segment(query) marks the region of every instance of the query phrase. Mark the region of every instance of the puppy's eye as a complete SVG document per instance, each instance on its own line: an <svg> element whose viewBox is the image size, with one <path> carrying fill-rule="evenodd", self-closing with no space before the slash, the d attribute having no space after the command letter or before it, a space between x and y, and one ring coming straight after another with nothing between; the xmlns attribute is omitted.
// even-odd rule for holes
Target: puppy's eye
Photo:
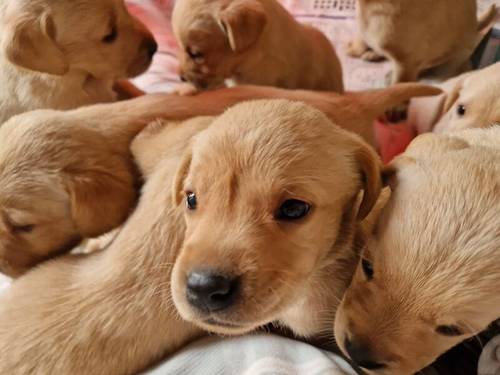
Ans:
<svg viewBox="0 0 500 375"><path fill-rule="evenodd" d="M195 193L189 192L187 193L186 194L186 200L188 209L193 210L195 210L197 206L197 198Z"/></svg>
<svg viewBox="0 0 500 375"><path fill-rule="evenodd" d="M34 229L35 226L32 224L28 224L30 225L12 225L12 228L13 232L18 233L25 233L23 234L31 233Z"/></svg>
<svg viewBox="0 0 500 375"><path fill-rule="evenodd" d="M310 210L310 206L308 203L298 200L294 199L290 199L282 203L275 215L275 218L279 220L291 221L300 219L304 217L308 214Z"/></svg>
<svg viewBox="0 0 500 375"><path fill-rule="evenodd" d="M463 116L466 114L466 109L465 105L461 104L460 103L457 107L457 112L458 116L462 117Z"/></svg>
<svg viewBox="0 0 500 375"><path fill-rule="evenodd" d="M440 325L436 327L436 332L442 335L446 336L450 336L450 337L463 335L463 334L459 327L452 325Z"/></svg>
<svg viewBox="0 0 500 375"><path fill-rule="evenodd" d="M373 279L374 273L374 271L373 266L371 262L364 258L363 258L361 263L362 265L362 269L364 273L368 280L369 280Z"/></svg>
<svg viewBox="0 0 500 375"><path fill-rule="evenodd" d="M118 35L117 29L116 26L113 26L110 31L107 35L103 37L102 42L107 44L111 44L112 43L117 39Z"/></svg>
<svg viewBox="0 0 500 375"><path fill-rule="evenodd" d="M187 53L191 59L192 59L197 62L203 62L204 57L203 53L202 53L198 51L194 51L190 48L188 46L187 51Z"/></svg>

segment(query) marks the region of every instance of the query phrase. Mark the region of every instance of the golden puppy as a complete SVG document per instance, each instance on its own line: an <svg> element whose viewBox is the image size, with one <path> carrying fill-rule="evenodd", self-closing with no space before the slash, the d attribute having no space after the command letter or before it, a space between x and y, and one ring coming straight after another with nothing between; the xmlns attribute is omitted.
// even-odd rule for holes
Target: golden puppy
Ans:
<svg viewBox="0 0 500 375"><path fill-rule="evenodd" d="M116 97L112 87L116 80L138 75L147 69L157 48L156 42L145 26L127 12L123 0L79 0L71 1L49 0L14 0L2 2L0 6L0 27L1 33L0 56L0 124L13 115L36 109L69 109L93 103L114 101Z"/></svg>
<svg viewBox="0 0 500 375"><path fill-rule="evenodd" d="M106 250L87 255L68 255L43 264L15 281L0 297L0 352L2 356L0 363L0 374L80 374L113 375L136 374L200 334L200 330L180 319L171 301L169 282L172 265L183 240L184 224L181 210L173 206L172 185L176 170L189 139L208 124L207 120L201 119L163 127L160 141L167 152L157 158L158 168L144 171L148 178L137 207L116 238ZM158 147L147 134L140 137L134 149L137 160L141 165L141 152L150 155ZM156 135L155 126L146 132ZM102 205L107 202L95 196Z"/></svg>
<svg viewBox="0 0 500 375"><path fill-rule="evenodd" d="M225 80L229 79L236 84L249 84L266 85L294 89L325 90L339 92L343 92L342 71L339 60L329 40L318 30L310 26L298 23L277 0L180 0L175 3L172 21L174 31L180 47L179 57L181 78L190 82L192 91L212 88L223 85ZM183 87L179 92L189 92Z"/></svg>
<svg viewBox="0 0 500 375"><path fill-rule="evenodd" d="M443 90L442 94L430 97L421 97L412 99L409 112L410 122L422 133L428 132L443 133L458 131L471 128L485 128L500 122L500 112L497 108L498 99L496 94L500 88L500 63L496 63L483 69L463 74L446 81L438 86Z"/></svg>
<svg viewBox="0 0 500 375"><path fill-rule="evenodd" d="M155 95L118 103L91 106L71 111L39 110L13 117L0 128L0 227L0 271L11 276L18 276L41 261L69 250L84 238L100 235L120 225L130 213L136 199L137 182L134 164L128 149L133 137L151 121L157 118L183 116L183 109L176 111L175 100L181 99L177 96ZM173 99L169 107L168 102L169 97Z"/></svg>
<svg viewBox="0 0 500 375"><path fill-rule="evenodd" d="M494 5L477 21L476 16L476 0L358 0L357 5L357 18L360 36L350 43L348 47L348 53L352 56L375 60L384 55L394 63L392 83L408 81L416 81L420 72L424 70L441 64L448 63L458 70L465 63L472 53L478 42L480 31L488 26L497 14Z"/></svg>
<svg viewBox="0 0 500 375"><path fill-rule="evenodd" d="M357 137L335 126L320 112L302 104L283 101L258 101L238 105L214 121L210 131L198 137L180 167L175 186L176 202L184 207L187 225L186 238L172 273L172 295L177 308L183 318L205 329L226 334L244 333L273 321L288 327L298 335L309 337L324 330L326 321L333 318L335 307L351 275L352 264L356 259L353 243L358 221L369 213L380 193L379 162L373 150ZM357 199L360 189L365 192L358 210Z"/></svg>
<svg viewBox="0 0 500 375"><path fill-rule="evenodd" d="M337 128L318 111L301 104L284 101L257 102L236 106L217 119L198 118L181 123L152 124L133 142L132 149L146 182L138 206L117 237L106 250L85 256L70 255L47 262L15 281L0 299L0 373L134 374L203 332L179 317L172 301L170 277L175 263L172 286L177 304L184 298L182 273L192 266L221 267L240 275L239 286L234 296L233 314L245 304L241 317L248 320L243 327L208 326L215 330L234 334L277 319L298 334L308 336L328 332L332 324L336 303L349 282L357 257L353 242L358 223L370 210L377 198L380 188L379 161L373 150L356 136ZM181 187L197 193L198 205L193 211L193 193L180 192ZM206 249L198 261L187 252ZM215 229L203 241L201 236L208 227ZM191 138L201 131L193 145L187 148ZM182 306L184 315L195 306ZM232 315L235 325L242 323L238 316ZM232 314L226 309L225 313L227 325ZM184 215L189 222L184 246L186 224ZM211 168L209 176L203 166ZM216 216L217 222L209 223Z"/></svg>
<svg viewBox="0 0 500 375"><path fill-rule="evenodd" d="M444 89L446 94L446 98L443 102L442 111L442 116L435 126L433 132L440 133L462 130L470 128L482 128L491 126L500 123L500 101L498 94L500 87L500 62L478 71L465 74L452 80L445 85Z"/></svg>
<svg viewBox="0 0 500 375"><path fill-rule="evenodd" d="M394 162L392 175L387 176L393 193L379 219L372 236L366 243L360 264L336 316L335 336L342 349L352 360L372 374L412 374L429 364L441 354L461 341L482 331L499 316L500 261L498 252L500 240L500 126L487 129L475 129L448 135L431 134L418 137L410 146L406 153Z"/></svg>

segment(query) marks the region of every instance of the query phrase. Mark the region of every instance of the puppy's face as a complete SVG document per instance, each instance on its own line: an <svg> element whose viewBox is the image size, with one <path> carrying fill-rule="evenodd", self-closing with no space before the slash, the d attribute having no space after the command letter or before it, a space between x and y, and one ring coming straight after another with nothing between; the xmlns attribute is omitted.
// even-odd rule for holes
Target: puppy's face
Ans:
<svg viewBox="0 0 500 375"><path fill-rule="evenodd" d="M482 70L462 76L453 80L453 87L447 95L444 105L443 118L435 125L434 132L439 133L453 132L473 128L485 128L500 123L500 100L497 94L500 89L500 63L496 64Z"/></svg>
<svg viewBox="0 0 500 375"><path fill-rule="evenodd" d="M42 8L34 6L34 2L28 2L24 0L16 0L7 6L6 31L2 39L3 47L9 60L15 64L33 70L53 74L62 75L71 70L84 72L97 79L115 79L136 76L148 69L157 47L156 42L145 26L129 14L122 0L81 0L75 1L45 0L46 5Z"/></svg>
<svg viewBox="0 0 500 375"><path fill-rule="evenodd" d="M358 155L371 152L362 142L332 125L323 114L304 105L282 101L257 101L236 106L214 121L209 130L201 134L192 147L193 152L187 155L177 177L175 196L185 206L187 229L184 245L174 267L172 278L173 299L182 317L206 329L229 334L248 331L273 320L308 294L317 292L312 281L327 259L336 259L330 252L338 236L343 214L352 209L361 185L363 167ZM368 163L376 169L375 157Z"/></svg>
<svg viewBox="0 0 500 375"><path fill-rule="evenodd" d="M0 271L14 277L18 276L39 262L69 250L83 238L96 236L112 229L123 221L133 204L135 197L133 178L126 151L121 151L125 156L91 125L93 120L88 116L78 120L71 112L35 111L11 118L0 129L0 139L5 140L0 147L0 240ZM115 143L122 143L117 133L113 138ZM118 132L128 131L123 125Z"/></svg>
<svg viewBox="0 0 500 375"><path fill-rule="evenodd" d="M0 166L0 174L2 178L7 174L11 179L3 179L4 183L0 189L0 271L12 277L19 276L38 263L52 256L68 251L80 241L81 237L71 217L69 196L57 177L48 175L33 175L20 171L15 175Z"/></svg>
<svg viewBox="0 0 500 375"><path fill-rule="evenodd" d="M439 155L431 162L403 156L397 164L397 175L392 177L393 194L362 254L362 259L337 313L335 325L335 337L344 353L370 374L412 374L425 367L451 347L482 330L498 316L499 299L497 293L499 284L498 247L500 235L498 214L500 207L498 169L491 168L500 161L498 156L486 157L483 150L462 149L453 151L448 155Z"/></svg>
<svg viewBox="0 0 500 375"><path fill-rule="evenodd" d="M172 19L173 27L179 46L179 59L180 67L179 71L181 78L192 83L199 89L208 89L221 85L224 80L238 74L238 67L250 53L258 53L251 51L255 46L262 33L267 20L265 13L260 3L254 0L218 1L210 3L206 1L194 0L176 2Z"/></svg>

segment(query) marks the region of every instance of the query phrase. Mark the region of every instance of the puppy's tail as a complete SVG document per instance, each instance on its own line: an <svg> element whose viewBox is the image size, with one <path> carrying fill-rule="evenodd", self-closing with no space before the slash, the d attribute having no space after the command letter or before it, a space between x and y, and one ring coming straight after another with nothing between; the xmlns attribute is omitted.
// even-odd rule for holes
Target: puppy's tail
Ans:
<svg viewBox="0 0 500 375"><path fill-rule="evenodd" d="M443 93L440 88L428 85L417 83L399 83L384 89L374 90L363 92L346 94L353 96L354 101L359 103L361 109L371 113L369 115L375 118L387 111L408 101L414 97L434 96Z"/></svg>
<svg viewBox="0 0 500 375"><path fill-rule="evenodd" d="M492 4L488 9L488 10L479 16L478 21L478 26L477 30L479 34L484 35L489 29L492 25L492 24L495 20L498 14L498 12L495 4Z"/></svg>

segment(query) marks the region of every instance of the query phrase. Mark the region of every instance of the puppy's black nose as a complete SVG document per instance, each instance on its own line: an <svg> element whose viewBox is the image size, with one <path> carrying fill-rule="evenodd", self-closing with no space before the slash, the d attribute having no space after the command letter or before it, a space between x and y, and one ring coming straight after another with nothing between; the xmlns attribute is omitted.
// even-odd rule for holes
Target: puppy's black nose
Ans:
<svg viewBox="0 0 500 375"><path fill-rule="evenodd" d="M231 276L215 273L208 271L196 271L189 274L187 280L187 289L186 294L188 302L195 307L204 311L216 311L225 309L231 306L236 300L238 294L239 284L239 279Z"/></svg>
<svg viewBox="0 0 500 375"><path fill-rule="evenodd" d="M358 366L368 370L378 370L387 366L382 363L375 361L371 352L368 346L357 343L346 338L344 342L345 349L349 355L352 361Z"/></svg>
<svg viewBox="0 0 500 375"><path fill-rule="evenodd" d="M158 49L158 45L157 43L154 39L150 38L143 40L143 48L147 49L148 55L151 59L154 56Z"/></svg>

